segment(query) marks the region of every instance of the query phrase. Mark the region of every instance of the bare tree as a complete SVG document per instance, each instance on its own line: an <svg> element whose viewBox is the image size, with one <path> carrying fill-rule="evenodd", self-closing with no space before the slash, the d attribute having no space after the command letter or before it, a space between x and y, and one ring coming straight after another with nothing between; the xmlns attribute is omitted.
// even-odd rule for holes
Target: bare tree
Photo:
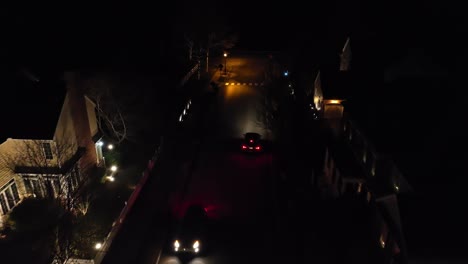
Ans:
<svg viewBox="0 0 468 264"><path fill-rule="evenodd" d="M281 76L279 73L279 64L271 59L264 73L265 77L265 85L260 87L260 101L257 107L257 124L274 134L275 138L278 136L281 119L280 111L281 105L284 105L284 100L288 97L287 90L284 83L280 80Z"/></svg>
<svg viewBox="0 0 468 264"><path fill-rule="evenodd" d="M86 193L86 194L80 196L76 204L76 208L79 213L84 216L88 213L93 197L90 193Z"/></svg>
<svg viewBox="0 0 468 264"><path fill-rule="evenodd" d="M273 87L269 86L262 86L260 90L260 101L257 105L257 124L269 131L274 133L276 127L277 115L279 110L278 107L278 100L271 91Z"/></svg>
<svg viewBox="0 0 468 264"><path fill-rule="evenodd" d="M153 76L146 73L129 71L122 69L105 69L94 71L88 74L85 73L81 74L81 85L85 93L96 105L96 113L98 126L103 136L117 144L127 141L135 143L141 143L148 140L148 132L161 129L164 112L165 102L160 104L158 100L162 102L167 95L167 91L162 87L155 86L154 84L163 80L160 76Z"/></svg>
<svg viewBox="0 0 468 264"><path fill-rule="evenodd" d="M227 50L231 49L236 45L238 38L239 37L235 34L230 34L230 35L224 32L217 33L215 32L209 32L208 35L207 41L205 46L204 47L206 59L206 72L210 71L209 70L209 61L210 51L215 48L218 48L223 50Z"/></svg>
<svg viewBox="0 0 468 264"><path fill-rule="evenodd" d="M0 160L4 167L8 168L12 173L21 174L25 183L27 196L31 196L52 199L58 199L65 202L68 209L72 209L75 201L74 192L81 184L81 177L76 164L82 152L75 142L63 142L59 144L51 140L13 140L14 148L14 152L4 152L0 154Z"/></svg>
<svg viewBox="0 0 468 264"><path fill-rule="evenodd" d="M86 214L93 197L88 191L86 187L90 178L83 174L79 169L78 162L84 151L72 140L63 140L59 142L51 140L11 140L11 151L0 153L0 162L3 167L11 171L12 174L20 174L23 180L26 190L25 197L31 197L40 198L52 205L56 205L61 209L54 211L59 222L47 223L54 226L49 249L54 258L60 263L64 263L72 254L71 242L72 232L72 222L74 217L78 214Z"/></svg>
<svg viewBox="0 0 468 264"><path fill-rule="evenodd" d="M118 88L119 82L113 76L106 74L97 74L81 81L83 81L84 88L86 95L92 99L96 105L97 122L100 130L106 137L115 140L118 144L129 138L128 137L128 124L130 117L126 108L125 110L125 105L120 102L118 94L119 86Z"/></svg>
<svg viewBox="0 0 468 264"><path fill-rule="evenodd" d="M187 40L180 37L190 36L190 38L196 46L193 50L196 51L202 50L203 52L199 54L201 60L205 61L206 65L206 71L209 71L209 56L213 53L213 49L231 49L237 40L237 36L233 34L229 34L230 30L228 28L229 22L226 16L217 9L217 6L211 3L209 4L198 1L190 1L179 7L174 19L179 22L174 26L176 41L178 42Z"/></svg>

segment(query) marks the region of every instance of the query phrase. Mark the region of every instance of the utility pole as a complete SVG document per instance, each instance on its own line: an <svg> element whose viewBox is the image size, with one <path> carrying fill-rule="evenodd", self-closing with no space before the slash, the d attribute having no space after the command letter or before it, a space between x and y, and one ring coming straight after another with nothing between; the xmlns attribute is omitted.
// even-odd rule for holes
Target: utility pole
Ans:
<svg viewBox="0 0 468 264"><path fill-rule="evenodd" d="M224 52L224 56L225 60L224 63L225 61L224 66L224 74L227 75L227 54L228 56L227 52Z"/></svg>

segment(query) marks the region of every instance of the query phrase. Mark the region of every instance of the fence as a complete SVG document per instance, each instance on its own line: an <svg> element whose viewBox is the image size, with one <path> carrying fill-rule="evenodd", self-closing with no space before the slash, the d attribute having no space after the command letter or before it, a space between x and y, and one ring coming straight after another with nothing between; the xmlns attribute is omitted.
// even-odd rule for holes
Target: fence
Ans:
<svg viewBox="0 0 468 264"><path fill-rule="evenodd" d="M141 190L146 183L153 168L155 164L159 158L161 153L163 149L163 138L161 138L159 146L156 150L152 157L148 162L148 164L145 170L142 174L142 177L137 185L135 189L130 196L116 221L113 224L111 230L103 243L101 248L94 258L94 264L100 264L111 245L116 235L120 229L127 215L133 206L141 191Z"/></svg>

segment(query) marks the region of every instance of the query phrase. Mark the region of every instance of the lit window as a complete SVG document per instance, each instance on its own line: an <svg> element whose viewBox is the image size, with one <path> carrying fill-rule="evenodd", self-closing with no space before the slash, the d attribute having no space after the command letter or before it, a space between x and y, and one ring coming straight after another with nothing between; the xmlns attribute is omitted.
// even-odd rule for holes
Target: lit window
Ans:
<svg viewBox="0 0 468 264"><path fill-rule="evenodd" d="M33 185L34 193L36 196L36 197L43 198L45 197L44 189L43 188L43 184L41 184L37 179L32 181Z"/></svg>
<svg viewBox="0 0 468 264"><path fill-rule="evenodd" d="M20 199L19 193L17 188L16 183L13 183L11 186L11 188L13 196L15 203L18 203Z"/></svg>
<svg viewBox="0 0 468 264"><path fill-rule="evenodd" d="M6 198L5 199L4 193L0 193L0 210L1 208L0 213L2 213L4 215L8 213L9 209L7 205Z"/></svg>
<svg viewBox="0 0 468 264"><path fill-rule="evenodd" d="M0 189L0 211L3 215L4 214L8 213L17 203L19 203L20 199L16 184L12 179L9 183Z"/></svg>
<svg viewBox="0 0 468 264"><path fill-rule="evenodd" d="M53 159L53 156L51 148L50 143L42 143L43 148L46 159Z"/></svg>
<svg viewBox="0 0 468 264"><path fill-rule="evenodd" d="M4 191L6 192L4 192L7 199L7 202L10 208L10 209L14 207L15 205L16 204L14 199L13 196L12 192L10 188L9 188Z"/></svg>
<svg viewBox="0 0 468 264"><path fill-rule="evenodd" d="M25 187L27 193L33 195L31 194L35 194L34 193L33 185L30 179L24 179L24 183Z"/></svg>

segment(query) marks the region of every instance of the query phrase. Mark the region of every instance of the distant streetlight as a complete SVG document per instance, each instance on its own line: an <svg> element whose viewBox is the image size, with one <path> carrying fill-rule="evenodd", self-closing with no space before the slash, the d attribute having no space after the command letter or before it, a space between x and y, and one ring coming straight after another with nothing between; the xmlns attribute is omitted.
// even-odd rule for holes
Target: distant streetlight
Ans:
<svg viewBox="0 0 468 264"><path fill-rule="evenodd" d="M226 75L227 73L227 56L228 56L227 52L224 52L224 56L225 60L224 71Z"/></svg>
<svg viewBox="0 0 468 264"><path fill-rule="evenodd" d="M112 172L116 172L117 170L117 166L113 165L113 167L112 165L110 169Z"/></svg>
<svg viewBox="0 0 468 264"><path fill-rule="evenodd" d="M115 147L114 146L113 144L109 144L108 147L109 150L111 150Z"/></svg>
<svg viewBox="0 0 468 264"><path fill-rule="evenodd" d="M102 246L102 244L100 243L96 243L95 245L95 249L100 249Z"/></svg>

